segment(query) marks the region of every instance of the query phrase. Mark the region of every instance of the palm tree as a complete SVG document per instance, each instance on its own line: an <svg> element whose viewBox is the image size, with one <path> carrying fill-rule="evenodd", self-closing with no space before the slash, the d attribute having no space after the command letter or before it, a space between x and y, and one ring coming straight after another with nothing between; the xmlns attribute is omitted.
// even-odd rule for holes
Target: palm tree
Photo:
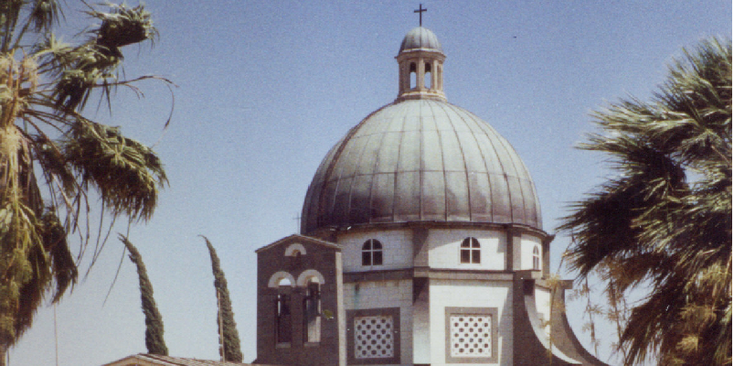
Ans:
<svg viewBox="0 0 734 366"><path fill-rule="evenodd" d="M0 365L6 351L31 325L34 313L48 294L54 303L76 283L79 262L89 242L88 215L92 206L90 195L99 195L102 210L111 213L113 217L124 216L133 221L148 220L156 207L158 189L166 183L166 176L160 160L150 148L122 135L120 129L103 125L85 117L82 112L87 101L94 94L108 103L116 86L129 86L136 91L132 82L144 79L125 80L117 73L123 61L121 47L152 39L156 33L149 14L142 6L132 7L111 5L108 12L97 11L82 1L88 15L99 22L78 45L63 44L51 32L62 14L58 0L0 1ZM80 242L79 255L72 255L67 237L78 234Z"/></svg>
<svg viewBox="0 0 734 366"><path fill-rule="evenodd" d="M646 288L650 294L633 305L619 341L625 349L625 364L632 364L656 357L660 365L724 365L732 363L731 344L732 163L731 130L732 106L732 64L731 43L710 39L701 43L693 53L684 50L685 57L671 65L669 78L650 102L623 100L593 115L603 133L593 134L581 148L608 154L616 174L584 200L576 203L560 229L571 232L575 239L566 254L572 268L583 279L599 268L605 268L607 291L625 292L635 288Z"/></svg>

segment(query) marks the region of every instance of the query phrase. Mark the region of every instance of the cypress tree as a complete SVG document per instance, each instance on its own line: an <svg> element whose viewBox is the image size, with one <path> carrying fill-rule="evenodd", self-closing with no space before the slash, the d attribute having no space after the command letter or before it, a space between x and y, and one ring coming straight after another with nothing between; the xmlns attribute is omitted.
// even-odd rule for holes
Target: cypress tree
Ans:
<svg viewBox="0 0 734 366"><path fill-rule="evenodd" d="M217 320L220 339L220 355L224 361L235 362L242 362L243 358L240 348L240 341L232 308L225 275L220 266L220 261L213 246L207 238L203 237L209 250L214 278L214 285L216 292L219 306Z"/></svg>
<svg viewBox="0 0 734 366"><path fill-rule="evenodd" d="M168 355L168 351L163 337L164 329L162 317L157 308L153 295L153 287L147 275L147 271L140 254L134 245L129 241L127 237L120 235L119 239L122 241L130 253L129 258L137 267L142 304L142 309L145 316L145 322L146 326L145 339L146 346L149 354Z"/></svg>

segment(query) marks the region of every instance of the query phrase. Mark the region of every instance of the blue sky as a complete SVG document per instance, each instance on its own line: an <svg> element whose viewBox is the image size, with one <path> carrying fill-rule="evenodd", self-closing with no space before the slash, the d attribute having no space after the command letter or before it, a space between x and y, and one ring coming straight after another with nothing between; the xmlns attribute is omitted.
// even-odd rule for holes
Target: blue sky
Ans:
<svg viewBox="0 0 734 366"><path fill-rule="evenodd" d="M403 36L417 24L417 2L397 1L147 1L161 36L153 45L125 49L127 77L153 73L175 81L175 109L170 127L162 133L173 99L165 85L149 81L139 85L146 97L138 100L129 90L119 89L111 117L104 109L88 111L98 119L121 127L126 135L155 146L169 174L170 186L162 192L155 216L149 223L132 227L130 237L142 253L166 327L165 336L171 355L218 360L215 298L209 256L200 234L208 237L217 249L227 276L246 362L255 358L256 249L296 232L303 199L314 172L329 149L353 126L374 110L395 100L398 88L396 56ZM571 202L581 199L609 174L602 155L573 149L594 127L588 114L629 95L646 100L665 79L670 61L708 35L731 37L732 3L727 0L683 1L444 1L424 1L423 24L437 35L447 55L443 81L448 101L481 116L512 143L532 174L542 205L545 231L552 233ZM91 272L57 308L59 365L97 365L147 350L135 267L125 258L110 297L104 302L122 255L122 245L112 237ZM54 365L53 307L40 310L35 325L10 352L10 365ZM79 3L67 0L67 35L81 31L86 21ZM568 309L572 325L582 342L587 343L580 316L582 303L573 301ZM552 245L552 267L556 268L569 239L559 235ZM606 359L612 337L603 330L602 359ZM125 232L121 224L113 232Z"/></svg>

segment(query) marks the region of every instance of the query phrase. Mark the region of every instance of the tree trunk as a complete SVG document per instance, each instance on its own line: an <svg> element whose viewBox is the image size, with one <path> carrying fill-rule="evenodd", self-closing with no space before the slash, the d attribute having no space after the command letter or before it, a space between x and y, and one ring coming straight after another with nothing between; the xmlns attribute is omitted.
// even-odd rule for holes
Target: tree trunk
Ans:
<svg viewBox="0 0 734 366"><path fill-rule="evenodd" d="M0 366L7 366L6 362L7 356L7 347L3 345L0 345Z"/></svg>

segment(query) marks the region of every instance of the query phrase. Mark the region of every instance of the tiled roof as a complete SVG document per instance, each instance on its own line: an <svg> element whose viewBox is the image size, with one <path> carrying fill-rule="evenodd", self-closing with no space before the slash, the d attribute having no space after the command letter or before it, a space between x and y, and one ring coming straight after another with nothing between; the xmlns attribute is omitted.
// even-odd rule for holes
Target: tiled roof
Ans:
<svg viewBox="0 0 734 366"><path fill-rule="evenodd" d="M269 366L267 365L253 364L245 363L227 362L208 360L157 355L145 354L136 354L102 366L187 366Z"/></svg>

